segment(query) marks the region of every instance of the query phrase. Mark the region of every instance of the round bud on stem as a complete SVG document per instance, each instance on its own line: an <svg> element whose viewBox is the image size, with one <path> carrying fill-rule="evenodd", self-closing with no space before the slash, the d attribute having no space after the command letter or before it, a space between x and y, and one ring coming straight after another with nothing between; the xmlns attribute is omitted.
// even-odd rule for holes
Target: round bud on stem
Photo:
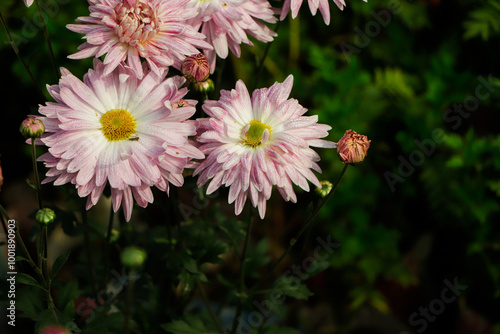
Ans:
<svg viewBox="0 0 500 334"><path fill-rule="evenodd" d="M147 257L147 255L144 249L135 246L131 246L124 249L121 254L121 261L123 265L129 268L134 269L141 267L144 263Z"/></svg>
<svg viewBox="0 0 500 334"><path fill-rule="evenodd" d="M196 82L201 82L207 80L209 76L210 72L210 68L207 59L203 53L199 53L199 54L186 57L181 65L181 71L186 78L191 81Z"/></svg>
<svg viewBox="0 0 500 334"><path fill-rule="evenodd" d="M45 129L44 125L42 121L36 118L32 117L28 117L22 122L20 127L19 129L25 138L39 138L44 133Z"/></svg>
<svg viewBox="0 0 500 334"><path fill-rule="evenodd" d="M215 88L214 82L213 82L210 78L206 80L201 82L194 82L193 85L193 89L198 92L201 93L205 93L207 94L212 92Z"/></svg>
<svg viewBox="0 0 500 334"><path fill-rule="evenodd" d="M364 159L370 146L371 140L368 140L366 136L358 134L356 131L351 130L347 130L344 135L337 144L337 151L340 158L343 163L354 165L361 163Z"/></svg>
<svg viewBox="0 0 500 334"><path fill-rule="evenodd" d="M54 211L52 209L48 208L44 208L39 210L38 210L36 214L36 219L38 223L45 225L47 225L51 223L55 220L56 215Z"/></svg>

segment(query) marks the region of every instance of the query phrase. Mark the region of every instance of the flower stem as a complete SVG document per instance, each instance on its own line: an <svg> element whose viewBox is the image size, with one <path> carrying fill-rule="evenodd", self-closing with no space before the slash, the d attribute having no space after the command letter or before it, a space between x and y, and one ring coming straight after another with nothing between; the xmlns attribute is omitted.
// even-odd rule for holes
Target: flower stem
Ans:
<svg viewBox="0 0 500 334"><path fill-rule="evenodd" d="M251 234L251 230L253 219L253 211L251 207L250 210L248 221L245 238L243 249L241 254L240 263L240 294L246 293L245 279L245 275L246 255ZM233 322L231 333L232 334L236 333L239 323L240 316L242 312L243 308L243 301L241 301L238 306L235 315Z"/></svg>
<svg viewBox="0 0 500 334"><path fill-rule="evenodd" d="M200 291L203 300L208 311L210 316L217 327L220 333L225 334L225 331L218 318L215 314L209 302L205 292L200 281L198 277L195 277L195 279L197 286Z"/></svg>
<svg viewBox="0 0 500 334"><path fill-rule="evenodd" d="M84 234L85 248L88 265L90 267L91 279L91 284L94 296L95 295L96 295L98 291L97 281L95 268L93 262L91 251L90 242L89 228L87 216L87 212L83 206L82 211L82 221L85 228L84 229Z"/></svg>
<svg viewBox="0 0 500 334"><path fill-rule="evenodd" d="M125 318L124 323L124 328L123 332L124 334L128 334L129 333L131 314L131 306L133 298L134 286L136 274L136 269L132 269L129 274L128 277L128 283L126 295L126 300L124 314Z"/></svg>
<svg viewBox="0 0 500 334"><path fill-rule="evenodd" d="M349 164L345 164L343 169L340 174L336 182L331 190L327 196L320 202L302 227L297 234L295 238L291 239L288 246L277 261L273 264L271 268L264 277L257 282L249 291L249 294L255 291L260 285L269 280L273 274L275 270L292 249L296 242L305 231L311 226L314 219L319 212L333 194L338 185L343 177Z"/></svg>
<svg viewBox="0 0 500 334"><path fill-rule="evenodd" d="M37 165L37 161L36 148L35 139L31 137L32 155L33 168L35 179L35 184L38 202L39 209L43 209L42 201L41 196L41 188L38 170Z"/></svg>
<svg viewBox="0 0 500 334"><path fill-rule="evenodd" d="M42 91L38 85L31 71L28 66L25 62L20 55L19 49L17 47L11 35L7 25L0 11L0 20L2 23L4 30L5 30L12 48L18 59L19 60L26 71L36 89L42 100L45 100L45 97Z"/></svg>
<svg viewBox="0 0 500 334"><path fill-rule="evenodd" d="M25 244L19 231L19 228L16 223L16 231L15 231L18 244L20 247L27 261L31 267L37 275L40 281L43 285L44 287L46 284L45 279L40 269L35 263L32 258ZM8 220L11 220L8 214L5 209L1 204L0 207L0 211L3 217L4 217Z"/></svg>
<svg viewBox="0 0 500 334"><path fill-rule="evenodd" d="M257 73L256 81L255 83L255 87L258 87L261 77L264 66L265 61L267 57L271 46L274 40L274 38L272 42L267 43L266 48L264 52L264 54L258 66ZM276 25L275 30L276 34L281 24L281 21L279 20Z"/></svg>
<svg viewBox="0 0 500 334"><path fill-rule="evenodd" d="M106 237L105 248L104 260L105 262L104 269L105 267L104 278L104 288L106 288L108 284L109 278L109 269L110 263L109 259L110 247L110 242L112 231L114 214L112 201L111 203L110 208L110 209L108 225Z"/></svg>
<svg viewBox="0 0 500 334"><path fill-rule="evenodd" d="M41 8L39 2L39 0L35 0L36 5L40 19L44 36L48 49L52 67L55 75L56 82L59 78L59 74L55 63L55 59L50 39L45 22Z"/></svg>

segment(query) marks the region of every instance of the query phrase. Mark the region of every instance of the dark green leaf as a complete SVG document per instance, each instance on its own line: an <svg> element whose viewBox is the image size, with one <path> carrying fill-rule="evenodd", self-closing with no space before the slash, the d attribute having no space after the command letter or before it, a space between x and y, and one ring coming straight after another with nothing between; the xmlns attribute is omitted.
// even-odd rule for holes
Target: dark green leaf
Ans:
<svg viewBox="0 0 500 334"><path fill-rule="evenodd" d="M32 286L37 287L45 291L47 290L35 279L27 274L23 273L18 273L16 276L16 281L20 283Z"/></svg>
<svg viewBox="0 0 500 334"><path fill-rule="evenodd" d="M56 260L53 265L52 270L50 274L50 280L52 280L57 273L62 267L67 260L71 252L68 252L61 254Z"/></svg>

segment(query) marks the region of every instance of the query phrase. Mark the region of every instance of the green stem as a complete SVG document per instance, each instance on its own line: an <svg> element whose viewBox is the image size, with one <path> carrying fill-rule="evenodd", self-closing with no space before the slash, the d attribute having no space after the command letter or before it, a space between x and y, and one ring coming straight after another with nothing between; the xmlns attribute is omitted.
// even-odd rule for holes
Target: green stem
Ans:
<svg viewBox="0 0 500 334"><path fill-rule="evenodd" d="M41 8L39 4L39 0L35 0L36 5L38 13L42 27L42 29L44 36L48 49L50 58L56 81L59 79L59 74L55 63L55 59L50 39L45 22Z"/></svg>
<svg viewBox="0 0 500 334"><path fill-rule="evenodd" d="M273 264L271 268L264 277L257 282L250 290L249 293L253 292L262 284L267 281L273 274L275 270L289 253L297 241L304 232L311 226L313 221L316 216L333 194L344 175L349 165L345 163L344 167L339 176L331 191L319 204L302 227L297 234L295 238L291 239L288 246L277 261Z"/></svg>
<svg viewBox="0 0 500 334"><path fill-rule="evenodd" d="M200 291L203 300L208 311L210 316L217 327L220 333L225 334L225 331L219 320L215 314L209 302L205 292L200 281L198 277L195 277L195 279L197 286Z"/></svg>
<svg viewBox="0 0 500 334"><path fill-rule="evenodd" d="M258 66L257 72L257 76L255 84L255 87L258 87L261 77L264 66L265 61L268 55L271 45L273 44L274 38L272 42L267 43L266 48L264 52L264 54ZM281 21L278 21L275 28L275 32L277 33L279 28L281 24Z"/></svg>
<svg viewBox="0 0 500 334"><path fill-rule="evenodd" d="M19 60L26 71L42 100L45 100L45 97L42 91L38 85L33 75L28 66L24 61L20 55L19 49L17 47L11 35L7 25L0 11L0 19L2 23L2 25L4 29L5 30L12 48L18 59Z"/></svg>
<svg viewBox="0 0 500 334"><path fill-rule="evenodd" d="M45 279L40 269L35 263L32 258L20 234L19 229L19 228L16 221L16 231L15 231L18 244L20 247L27 261L37 275L40 281L43 285L44 287L46 284ZM3 216L8 220L11 220L8 214L5 209L1 204L0 206L0 211Z"/></svg>
<svg viewBox="0 0 500 334"><path fill-rule="evenodd" d="M123 332L124 334L128 334L130 330L131 308L131 303L132 305L134 286L135 282L136 270L132 269L129 274L128 279L128 283L126 296L126 300L124 314L125 318L124 323L124 328Z"/></svg>
<svg viewBox="0 0 500 334"><path fill-rule="evenodd" d="M109 218L106 237L105 248L104 260L105 262L104 269L105 267L104 278L104 288L106 288L108 284L109 278L109 271L110 261L109 257L110 249L110 241L112 232L113 224L114 213L113 208L113 204L111 201Z"/></svg>
<svg viewBox="0 0 500 334"><path fill-rule="evenodd" d="M33 168L35 179L35 183L38 202L39 209L43 209L42 201L41 196L41 188L38 170L37 163L36 147L35 140L34 138L31 138L32 156Z"/></svg>
<svg viewBox="0 0 500 334"><path fill-rule="evenodd" d="M85 248L88 265L90 267L91 277L91 283L94 296L95 295L97 294L98 290L96 274L95 268L93 262L90 244L89 225L88 226L87 212L84 206L82 209L82 222L84 226L84 234Z"/></svg>
<svg viewBox="0 0 500 334"><path fill-rule="evenodd" d="M240 260L240 294L246 293L245 278L246 255L251 234L251 230L253 219L253 211L250 207L249 220L247 226L244 244ZM233 322L231 333L232 334L236 333L237 329L239 325L239 321L241 314L243 310L243 301L240 301L237 308Z"/></svg>

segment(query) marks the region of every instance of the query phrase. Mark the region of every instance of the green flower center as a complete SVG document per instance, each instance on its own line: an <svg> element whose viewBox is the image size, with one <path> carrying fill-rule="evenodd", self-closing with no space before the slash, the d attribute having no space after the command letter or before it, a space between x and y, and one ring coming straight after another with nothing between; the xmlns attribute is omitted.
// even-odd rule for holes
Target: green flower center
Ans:
<svg viewBox="0 0 500 334"><path fill-rule="evenodd" d="M271 128L267 125L258 120L252 120L249 124L250 126L246 135L246 140L245 138L244 144L253 148L258 147L261 143L261 139L263 134L266 129L271 133Z"/></svg>
<svg viewBox="0 0 500 334"><path fill-rule="evenodd" d="M123 109L112 109L107 112L101 117L100 122L102 127L101 129L105 137L109 141L118 141L130 138L136 131L136 127L137 123L135 119L127 110Z"/></svg>

